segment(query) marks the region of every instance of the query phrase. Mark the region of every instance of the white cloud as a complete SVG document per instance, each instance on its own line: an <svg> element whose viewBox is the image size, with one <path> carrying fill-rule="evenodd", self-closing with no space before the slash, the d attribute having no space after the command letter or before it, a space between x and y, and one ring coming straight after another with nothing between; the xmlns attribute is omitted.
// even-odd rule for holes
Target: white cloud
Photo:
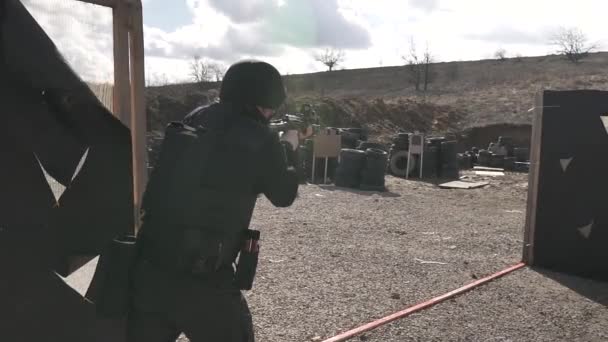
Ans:
<svg viewBox="0 0 608 342"><path fill-rule="evenodd" d="M86 81L93 82L113 82L112 13L111 9L75 1L59 1L23 0L24 5L55 44L78 75Z"/></svg>
<svg viewBox="0 0 608 342"><path fill-rule="evenodd" d="M604 16L608 11L608 2L601 0L579 0L575 3L564 0L521 0L499 1L474 0L178 0L172 1L185 1L192 17L170 32L157 27L145 26L145 32L148 74L153 75L168 75L168 80L183 80L188 78L188 65L193 56L197 54L226 66L242 58L252 57L266 60L275 64L282 73L297 73L324 70L323 65L314 61L313 54L327 45L344 49L346 58L343 66L347 68L402 64L401 56L407 52L411 36L420 48L428 44L434 56L441 61L489 58L498 48L503 47L511 54L536 55L551 53L554 47L547 45L549 33L559 26L578 26L591 40L606 48ZM79 73L90 79L101 80L112 74L111 17L107 11L103 15L91 9L99 7L70 1L25 0L29 7ZM143 5L154 4L153 8L159 8L159 0L145 0Z"/></svg>

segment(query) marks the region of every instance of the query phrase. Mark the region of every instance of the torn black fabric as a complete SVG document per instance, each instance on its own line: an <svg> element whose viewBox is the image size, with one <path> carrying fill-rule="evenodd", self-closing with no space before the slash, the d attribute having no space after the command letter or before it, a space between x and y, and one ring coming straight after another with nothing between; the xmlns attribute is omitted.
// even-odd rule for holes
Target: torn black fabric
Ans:
<svg viewBox="0 0 608 342"><path fill-rule="evenodd" d="M84 342L93 341L124 341L119 322L106 322L96 318L90 304L68 287L56 274L68 275L67 261L72 255L96 255L116 236L133 229L133 200L131 142L130 131L102 105L89 88L70 68L49 38L18 0L1 0L0 5L0 271L2 277L0 284L0 340ZM56 202L40 164L51 176L67 187L61 198ZM73 179L76 168L86 150L88 155L79 174Z"/></svg>
<svg viewBox="0 0 608 342"><path fill-rule="evenodd" d="M0 224L6 225L8 230L29 230L46 232L30 238L34 240L41 236L51 236L59 242L47 248L55 250L52 259L64 258L72 254L97 254L114 236L133 230L133 205L131 143L129 130L103 106L91 90L71 69L50 39L22 4L16 0L6 0L4 4L1 36L2 40L2 65L0 85L0 100L2 104L0 133L2 144L0 159L8 162L0 170L0 180L10 182L0 194ZM53 178L68 187L57 204L41 174L39 162ZM77 166L87 148L88 155L80 173L72 180ZM17 226L30 228L12 228Z"/></svg>

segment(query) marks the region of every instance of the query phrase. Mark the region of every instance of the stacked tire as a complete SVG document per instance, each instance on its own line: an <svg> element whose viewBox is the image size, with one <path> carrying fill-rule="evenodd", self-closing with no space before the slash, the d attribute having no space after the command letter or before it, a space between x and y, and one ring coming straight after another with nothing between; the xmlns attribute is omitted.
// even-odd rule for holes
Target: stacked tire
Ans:
<svg viewBox="0 0 608 342"><path fill-rule="evenodd" d="M480 150L478 154L477 161L477 163L481 166L486 166L486 167L490 166L491 162L491 158L492 156L491 152L490 152L486 150Z"/></svg>
<svg viewBox="0 0 608 342"><path fill-rule="evenodd" d="M493 154L490 158L490 167L497 168L504 168L504 164L505 156L503 155L497 155Z"/></svg>
<svg viewBox="0 0 608 342"><path fill-rule="evenodd" d="M356 149L358 146L360 141L367 141L367 136L362 128L341 128L340 130L341 140L342 146L351 149Z"/></svg>
<svg viewBox="0 0 608 342"><path fill-rule="evenodd" d="M457 156L460 170L461 169L466 170L473 168L473 159L470 153L459 153Z"/></svg>
<svg viewBox="0 0 608 342"><path fill-rule="evenodd" d="M505 157L504 160L503 166L506 171L515 171L515 167L516 159L515 157Z"/></svg>
<svg viewBox="0 0 608 342"><path fill-rule="evenodd" d="M529 161L530 157L530 153L529 148L514 148L514 157L516 158L516 162L525 162Z"/></svg>
<svg viewBox="0 0 608 342"><path fill-rule="evenodd" d="M427 145L425 148L423 157L422 172L424 177L430 177L432 178L437 177L438 170L439 150L439 146L431 146Z"/></svg>
<svg viewBox="0 0 608 342"><path fill-rule="evenodd" d="M409 148L409 138L410 134L408 133L398 133L393 140L393 144L391 148L397 151L404 150L408 150Z"/></svg>
<svg viewBox="0 0 608 342"><path fill-rule="evenodd" d="M408 167L408 150L400 150L398 151L392 151L390 156L390 160L388 164L388 169L392 175L400 177L404 177L409 174L414 170L416 166L416 162L410 162Z"/></svg>
<svg viewBox="0 0 608 342"><path fill-rule="evenodd" d="M365 165L366 159L366 154L364 151L353 149L342 149L340 153L340 162L335 172L335 177L334 181L335 185L340 187L357 188L361 185L361 173Z"/></svg>
<svg viewBox="0 0 608 342"><path fill-rule="evenodd" d="M457 152L457 148L456 141L446 141L441 143L440 157L441 161L440 176L441 178L450 179L459 179L459 166Z"/></svg>
<svg viewBox="0 0 608 342"><path fill-rule="evenodd" d="M357 147L358 150L366 151L368 149L378 149L384 151L386 151L386 149L384 145L379 143L363 141L361 141Z"/></svg>
<svg viewBox="0 0 608 342"><path fill-rule="evenodd" d="M389 162L387 166L387 170L390 174L401 177L405 177L407 170L406 171L407 163L407 158L409 146L409 133L398 133L393 139L393 143L390 148L388 158ZM414 165L410 168L413 169Z"/></svg>
<svg viewBox="0 0 608 342"><path fill-rule="evenodd" d="M388 160L388 153L380 149L376 149L370 148L365 151L365 163L361 173L361 184L360 186L361 190L370 191L385 191L385 173Z"/></svg>

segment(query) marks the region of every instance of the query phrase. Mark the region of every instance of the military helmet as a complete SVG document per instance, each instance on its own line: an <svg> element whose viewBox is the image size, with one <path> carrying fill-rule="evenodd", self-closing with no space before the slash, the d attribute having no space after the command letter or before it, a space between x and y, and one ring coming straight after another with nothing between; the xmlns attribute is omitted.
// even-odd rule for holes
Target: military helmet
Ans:
<svg viewBox="0 0 608 342"><path fill-rule="evenodd" d="M220 102L224 102L236 104L261 106L265 108L276 109L281 106L286 97L286 93L281 76L277 69L270 64L262 61L254 60L243 60L232 65L227 71L223 79L220 90Z"/></svg>

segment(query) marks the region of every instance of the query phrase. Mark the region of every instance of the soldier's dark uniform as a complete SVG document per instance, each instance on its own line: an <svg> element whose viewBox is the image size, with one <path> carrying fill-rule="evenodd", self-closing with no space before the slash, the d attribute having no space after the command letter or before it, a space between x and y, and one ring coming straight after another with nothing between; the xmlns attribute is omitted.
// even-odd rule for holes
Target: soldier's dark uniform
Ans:
<svg viewBox="0 0 608 342"><path fill-rule="evenodd" d="M277 136L269 130L267 119L255 107L276 108L284 101L285 94L279 73L270 64L254 61L245 61L233 65L226 73L220 92L220 102L194 111L184 119L184 123L193 127L202 126L219 136L216 146L208 157L201 183L203 200L192 204L199 207L202 219L196 228L204 233L189 239L182 225L164 221L161 207L145 213L142 228L138 236L141 252L134 271L133 284L133 304L129 319L129 341L134 342L172 342L183 332L194 342L209 342L254 341L251 317L246 303L234 281L234 262L242 242L242 234L248 227L258 195L263 194L277 207L291 206L297 194L298 183L295 171L286 164L284 150ZM190 248L179 244L195 244L202 241L195 249L216 249L219 245L219 251L204 261L202 274L194 275L177 271L173 267L175 249ZM148 199L144 198L144 211Z"/></svg>

